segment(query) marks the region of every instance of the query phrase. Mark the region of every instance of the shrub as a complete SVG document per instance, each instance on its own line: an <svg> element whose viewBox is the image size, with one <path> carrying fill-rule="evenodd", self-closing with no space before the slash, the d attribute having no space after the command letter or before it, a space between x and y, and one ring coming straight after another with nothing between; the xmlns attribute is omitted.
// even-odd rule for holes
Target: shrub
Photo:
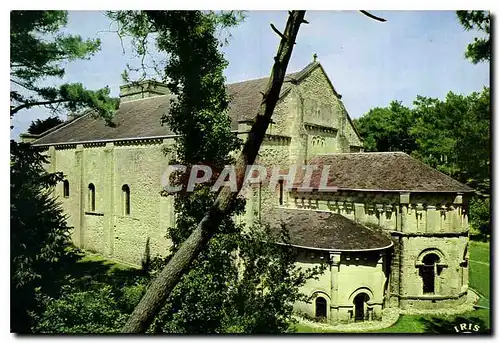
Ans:
<svg viewBox="0 0 500 343"><path fill-rule="evenodd" d="M117 299L116 293L114 293L112 287L106 284L96 283L91 289L83 291L72 286L64 286L62 296L57 299L42 296L41 301L46 305L45 310L37 320L37 324L33 331L40 333L118 333L125 322L127 315L120 310Z"/></svg>

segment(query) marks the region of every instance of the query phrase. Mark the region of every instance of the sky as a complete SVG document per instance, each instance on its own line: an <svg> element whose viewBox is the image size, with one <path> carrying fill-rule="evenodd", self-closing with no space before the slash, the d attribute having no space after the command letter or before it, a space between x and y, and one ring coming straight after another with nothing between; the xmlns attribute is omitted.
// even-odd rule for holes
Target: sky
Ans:
<svg viewBox="0 0 500 343"><path fill-rule="evenodd" d="M464 57L466 47L479 33L465 31L458 21L454 11L377 11L371 12L388 20L384 23L377 22L355 11L306 11L306 18L310 24L301 26L288 68L288 73L300 70L313 60L313 54L317 54L318 58L336 89L341 95L346 108L352 118L358 118L374 107L385 107L393 100L401 101L409 107L418 95L443 99L449 91L466 95L490 85L489 63L473 64ZM81 82L91 90L109 86L114 97L119 95L119 86L123 84L121 75L127 64L135 62L129 42L124 41L125 55L122 48L122 43L116 33L110 31L113 27L111 22L101 11L70 11L68 24L64 31L73 34L78 34L85 38L101 38L101 50L89 60L71 62L66 65L66 74L62 82ZM270 28L271 22L282 32L287 18L287 11L251 11L239 26L231 29L229 43L223 50L229 65L225 72L228 83L268 76L271 69L279 38ZM11 137L15 139L26 130L32 120L47 118L51 113L41 108L19 111L11 121ZM56 84L62 80L49 80L48 82Z"/></svg>

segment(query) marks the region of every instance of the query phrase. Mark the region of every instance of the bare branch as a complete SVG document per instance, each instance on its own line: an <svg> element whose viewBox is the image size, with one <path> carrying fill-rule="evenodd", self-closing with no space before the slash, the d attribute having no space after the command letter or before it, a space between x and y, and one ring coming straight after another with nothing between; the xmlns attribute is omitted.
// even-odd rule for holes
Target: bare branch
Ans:
<svg viewBox="0 0 500 343"><path fill-rule="evenodd" d="M287 37L286 37L274 26L275 25L271 23L270 25L274 32L279 35L282 39L287 40L288 40Z"/></svg>
<svg viewBox="0 0 500 343"><path fill-rule="evenodd" d="M380 17L378 17L366 11L362 10L360 10L361 13L372 19L382 22L386 22L386 19L384 19Z"/></svg>

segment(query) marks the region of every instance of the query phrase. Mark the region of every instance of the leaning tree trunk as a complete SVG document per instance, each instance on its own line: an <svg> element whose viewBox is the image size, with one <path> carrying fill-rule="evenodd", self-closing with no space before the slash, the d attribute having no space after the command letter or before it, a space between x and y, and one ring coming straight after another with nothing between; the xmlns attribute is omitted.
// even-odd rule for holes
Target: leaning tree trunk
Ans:
<svg viewBox="0 0 500 343"><path fill-rule="evenodd" d="M239 192L231 192L230 187L224 187L220 192L211 207L189 237L182 244L162 271L152 283L122 329L122 333L138 333L145 332L164 305L170 293L179 281L182 276L189 268L192 262L206 245L216 230L224 216L230 215L233 204ZM236 163L236 173L238 190L241 190L245 176L247 166L253 164L257 155L269 124L279 96L295 41L301 24L308 22L304 20L305 11L290 11L284 33L280 33L271 23L272 28L281 38L269 80L263 95L263 99L250 132Z"/></svg>

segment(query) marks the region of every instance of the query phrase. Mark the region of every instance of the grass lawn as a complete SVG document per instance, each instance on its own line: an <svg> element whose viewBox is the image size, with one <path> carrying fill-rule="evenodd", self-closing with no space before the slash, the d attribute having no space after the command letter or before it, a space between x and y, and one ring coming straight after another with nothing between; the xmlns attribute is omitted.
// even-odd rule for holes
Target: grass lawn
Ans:
<svg viewBox="0 0 500 343"><path fill-rule="evenodd" d="M489 288L490 284L490 267L489 263L490 257L489 243L470 241L470 253L469 260L470 264L469 271L469 286L481 294L480 295L489 300L489 296L490 290Z"/></svg>
<svg viewBox="0 0 500 343"><path fill-rule="evenodd" d="M453 327L458 324L463 323L468 323L479 324L482 330L490 327L490 311L485 309L480 309L455 316L404 315L401 315L395 325L381 330L373 331L373 333L453 333ZM479 302L479 305L489 307L490 281L490 267L489 263L490 259L489 243L470 241L469 278L469 283L470 287L477 291L482 297ZM327 333L330 331L314 328L300 323L295 325L296 331L300 333Z"/></svg>
<svg viewBox="0 0 500 343"><path fill-rule="evenodd" d="M87 287L85 285L94 281L103 282L114 287L120 288L126 285L130 285L134 284L135 280L143 275L141 270L127 265L108 260L100 255L86 252L82 258L75 265L70 272L71 276L83 287Z"/></svg>
<svg viewBox="0 0 500 343"><path fill-rule="evenodd" d="M112 274L119 271L133 271L137 269L127 265L112 261L106 259L100 255L87 253L84 257L79 260L78 262L84 269L88 268L92 266L101 266L108 274Z"/></svg>

